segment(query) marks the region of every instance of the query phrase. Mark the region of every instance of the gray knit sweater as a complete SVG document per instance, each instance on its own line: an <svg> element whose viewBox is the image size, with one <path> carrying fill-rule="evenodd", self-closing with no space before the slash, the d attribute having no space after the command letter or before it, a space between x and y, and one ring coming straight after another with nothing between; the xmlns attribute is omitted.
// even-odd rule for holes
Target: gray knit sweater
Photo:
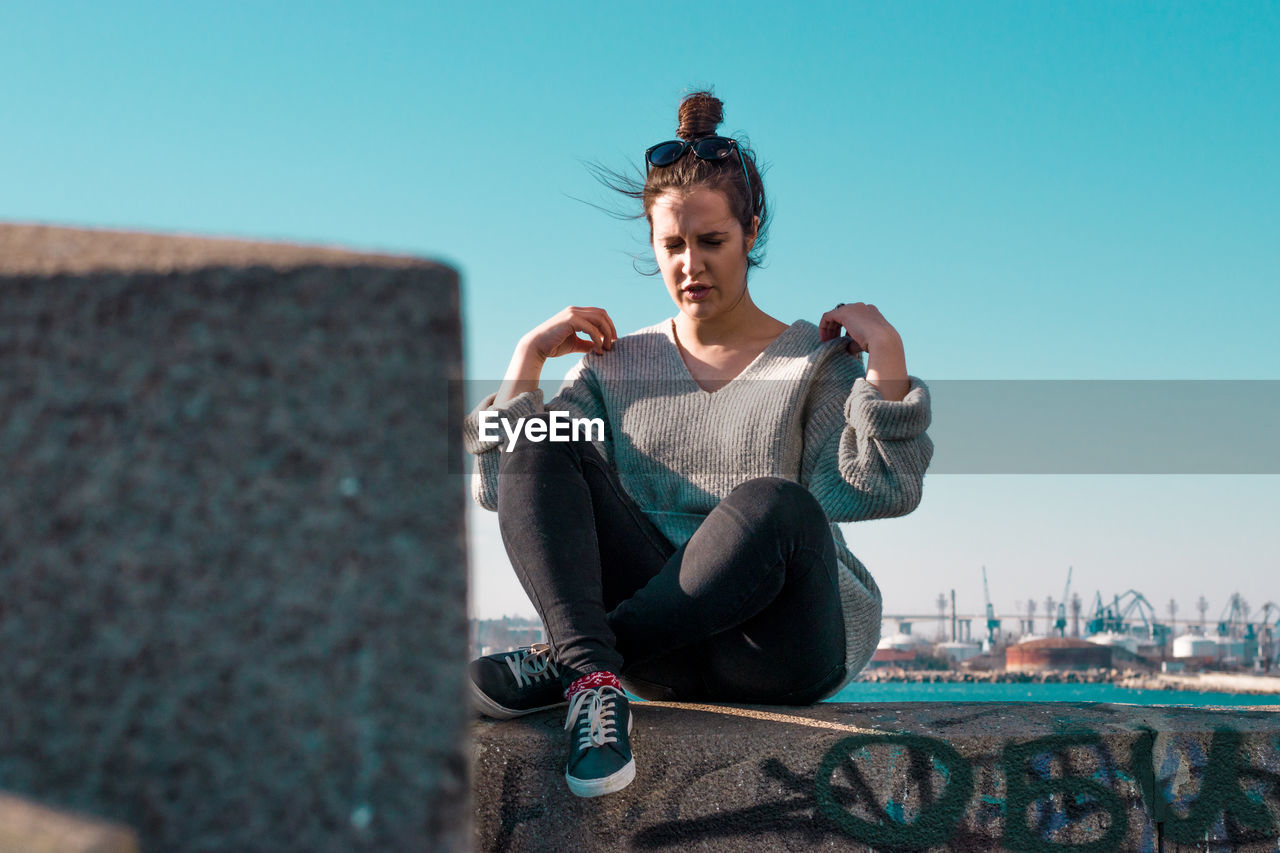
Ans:
<svg viewBox="0 0 1280 853"><path fill-rule="evenodd" d="M846 675L841 688L867 664L880 638L881 594L869 572L848 549L837 523L906 515L918 505L933 446L925 432L931 419L928 388L914 376L903 401L888 401L866 380L862 360L846 353L847 339L820 342L817 326L801 319L787 328L738 377L713 393L699 388L679 355L672 319L619 338L604 355L587 354L567 376L558 394L544 406L541 391L528 391L495 408L493 394L464 420L464 441L475 457L474 498L487 510L497 508L499 442L479 440L478 412L490 408L506 419L525 417L545 410L564 409L574 417L601 417L606 425L604 440L595 444L617 472L624 488L675 547L686 542L713 507L742 481L761 476L780 476L806 485L826 512L836 547L846 642Z"/></svg>

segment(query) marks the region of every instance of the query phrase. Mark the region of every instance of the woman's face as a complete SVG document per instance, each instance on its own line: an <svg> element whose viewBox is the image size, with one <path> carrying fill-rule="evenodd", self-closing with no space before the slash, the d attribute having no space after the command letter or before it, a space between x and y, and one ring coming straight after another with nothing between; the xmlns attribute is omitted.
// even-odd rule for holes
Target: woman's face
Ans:
<svg viewBox="0 0 1280 853"><path fill-rule="evenodd" d="M755 238L755 234L745 235L741 225L731 212L727 198L719 189L699 187L689 192L665 192L655 200L650 211L655 257L671 297L681 311L692 319L705 320L721 315L739 303L746 294L747 257Z"/></svg>

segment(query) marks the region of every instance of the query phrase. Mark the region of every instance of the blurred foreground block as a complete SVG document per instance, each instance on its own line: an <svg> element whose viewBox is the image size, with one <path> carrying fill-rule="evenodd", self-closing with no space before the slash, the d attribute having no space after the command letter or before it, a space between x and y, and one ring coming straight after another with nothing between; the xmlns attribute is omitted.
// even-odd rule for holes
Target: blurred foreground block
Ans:
<svg viewBox="0 0 1280 853"><path fill-rule="evenodd" d="M129 829L82 816L54 810L29 801L0 794L0 853L137 853L139 848L135 834Z"/></svg>
<svg viewBox="0 0 1280 853"><path fill-rule="evenodd" d="M463 482L447 465L457 434L448 424L461 371L457 277L450 269L420 260L271 244L0 224L0 787L51 805L85 811L138 829L143 850L449 850L469 847L462 665L466 653Z"/></svg>

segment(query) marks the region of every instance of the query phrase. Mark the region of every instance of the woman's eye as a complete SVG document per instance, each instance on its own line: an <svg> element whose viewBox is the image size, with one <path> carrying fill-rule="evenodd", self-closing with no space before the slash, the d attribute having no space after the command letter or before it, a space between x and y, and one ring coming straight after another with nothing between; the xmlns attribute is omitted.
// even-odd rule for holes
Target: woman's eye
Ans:
<svg viewBox="0 0 1280 853"><path fill-rule="evenodd" d="M722 245L724 241L722 240L705 240L703 244L714 247Z"/></svg>

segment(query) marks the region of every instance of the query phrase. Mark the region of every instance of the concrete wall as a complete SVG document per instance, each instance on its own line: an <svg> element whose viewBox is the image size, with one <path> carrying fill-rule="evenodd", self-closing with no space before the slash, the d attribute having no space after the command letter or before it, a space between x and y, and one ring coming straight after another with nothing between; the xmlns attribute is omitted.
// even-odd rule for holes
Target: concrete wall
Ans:
<svg viewBox="0 0 1280 853"><path fill-rule="evenodd" d="M462 370L457 275L427 262L305 247L26 226L0 226L0 699L0 789L133 826L146 850L448 850L468 847L462 668L465 649L464 482L447 468L457 440L449 419Z"/></svg>
<svg viewBox="0 0 1280 853"><path fill-rule="evenodd" d="M637 765L637 780L617 794L584 801L569 794L563 780L566 744L562 712L549 712L514 721L473 723L478 849L489 851L632 850L711 851L811 850L1084 851L1275 851L1280 842L1280 710L1206 710L1095 704L1025 703L822 705L811 708L744 708L636 702L632 739Z"/></svg>

